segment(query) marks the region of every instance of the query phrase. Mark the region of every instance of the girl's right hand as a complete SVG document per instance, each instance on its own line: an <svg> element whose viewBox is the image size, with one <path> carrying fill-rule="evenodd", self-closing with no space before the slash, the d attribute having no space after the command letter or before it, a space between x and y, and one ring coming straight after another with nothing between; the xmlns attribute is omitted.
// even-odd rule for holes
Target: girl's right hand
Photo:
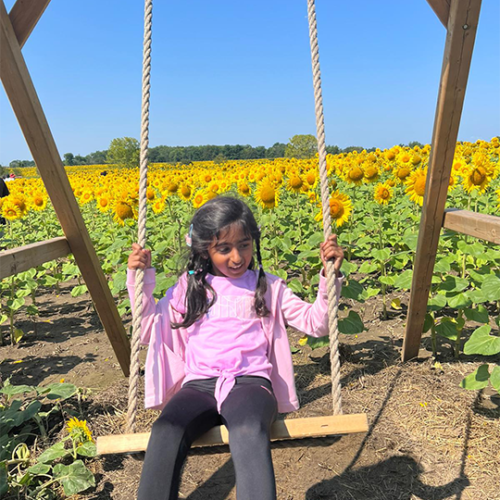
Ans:
<svg viewBox="0 0 500 500"><path fill-rule="evenodd" d="M132 251L128 258L128 268L132 270L151 268L151 250L144 249L137 243L132 243Z"/></svg>

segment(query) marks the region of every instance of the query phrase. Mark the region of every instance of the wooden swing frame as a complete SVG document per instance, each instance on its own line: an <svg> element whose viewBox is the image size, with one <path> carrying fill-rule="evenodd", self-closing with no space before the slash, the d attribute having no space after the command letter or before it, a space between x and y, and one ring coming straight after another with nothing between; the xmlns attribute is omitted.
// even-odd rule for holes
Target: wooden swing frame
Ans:
<svg viewBox="0 0 500 500"><path fill-rule="evenodd" d="M21 50L51 0L17 0L8 15L3 0L0 6L0 77L60 222L65 236L6 251L0 253L0 279L22 272L51 260L73 254L85 280L99 316L125 376L129 375L130 344L86 228L44 113L22 54ZM406 361L418 356L426 309L441 228L448 229L500 244L500 218L461 210L444 210L480 11L481 0L427 0L447 31L437 106L431 144L431 152L414 267L407 324L401 360ZM368 431L366 414L283 420L274 424L272 438L277 440L338 435ZM98 450L100 454L138 452L146 449L149 433L98 437ZM213 429L194 445L200 446L227 444L227 431L223 427Z"/></svg>

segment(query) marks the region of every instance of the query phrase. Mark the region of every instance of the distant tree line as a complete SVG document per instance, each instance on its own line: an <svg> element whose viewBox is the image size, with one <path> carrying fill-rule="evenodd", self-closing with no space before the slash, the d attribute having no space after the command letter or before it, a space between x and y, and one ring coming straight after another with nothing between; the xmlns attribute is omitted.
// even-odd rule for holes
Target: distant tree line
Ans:
<svg viewBox="0 0 500 500"><path fill-rule="evenodd" d="M263 146L235 145L167 146L163 145L150 148L148 152L148 160L152 163L179 163L186 164L199 161L213 161L218 164L230 160L271 159L286 157L295 158L312 158L316 154L317 148L316 138L312 135L294 135L287 144L277 142L269 148ZM139 164L139 143L136 139L125 137L113 139L108 150L96 151L85 156L65 153L62 160L65 166L116 164L131 167ZM366 148L359 146L351 146L343 149L335 145L326 147L327 153L332 154L347 153L365 150L374 152L375 148ZM8 166L0 167L6 169L34 167L36 162L27 160L13 160ZM423 146L419 141L410 141L408 147Z"/></svg>

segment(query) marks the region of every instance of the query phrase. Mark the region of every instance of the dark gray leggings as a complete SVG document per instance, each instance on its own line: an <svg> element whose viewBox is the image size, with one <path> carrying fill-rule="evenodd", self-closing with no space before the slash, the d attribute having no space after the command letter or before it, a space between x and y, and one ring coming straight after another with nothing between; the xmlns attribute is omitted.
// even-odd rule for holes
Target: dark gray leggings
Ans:
<svg viewBox="0 0 500 500"><path fill-rule="evenodd" d="M276 491L274 473L270 449L269 430L277 414L277 403L273 393L271 384L266 378L245 376L236 378L236 382L229 395L223 403L219 414L214 394L216 379L201 380L189 382L170 400L153 426L147 450L138 492L138 500L177 500L182 467L190 447L194 441L214 426L225 424L229 432L229 445L235 469L237 496L238 500L276 500Z"/></svg>

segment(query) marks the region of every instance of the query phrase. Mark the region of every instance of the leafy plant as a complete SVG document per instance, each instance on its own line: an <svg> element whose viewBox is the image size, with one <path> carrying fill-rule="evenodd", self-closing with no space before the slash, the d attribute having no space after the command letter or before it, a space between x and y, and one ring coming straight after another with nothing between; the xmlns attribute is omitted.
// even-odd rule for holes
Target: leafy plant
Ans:
<svg viewBox="0 0 500 500"><path fill-rule="evenodd" d="M491 327L488 325L484 325L476 329L464 346L464 353L468 355L472 355L476 354L486 356L493 356L500 353L500 336L496 335L491 335ZM473 372L464 378L461 383L461 387L470 390L477 390L485 388L490 384L500 395L500 364L493 365L491 372L489 363L484 363ZM496 325L500 326L500 316L496 321Z"/></svg>
<svg viewBox="0 0 500 500"><path fill-rule="evenodd" d="M65 495L70 496L83 491L95 485L95 480L91 471L86 468L83 460L95 456L96 448L85 421L75 418L69 419L66 430L68 434L37 456L37 446L49 444L49 417L57 415L63 418L66 414L62 407L62 402L82 393L74 384L60 383L44 386L12 385L8 379L0 390L2 397L0 408L0 495L11 493L19 498L48 499L55 498L54 487L62 486Z"/></svg>

